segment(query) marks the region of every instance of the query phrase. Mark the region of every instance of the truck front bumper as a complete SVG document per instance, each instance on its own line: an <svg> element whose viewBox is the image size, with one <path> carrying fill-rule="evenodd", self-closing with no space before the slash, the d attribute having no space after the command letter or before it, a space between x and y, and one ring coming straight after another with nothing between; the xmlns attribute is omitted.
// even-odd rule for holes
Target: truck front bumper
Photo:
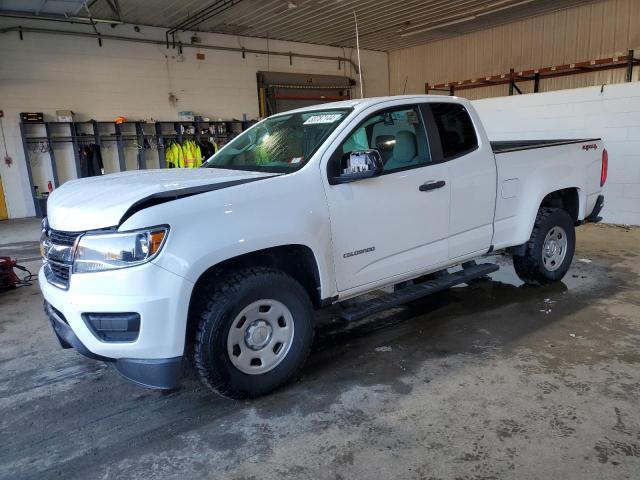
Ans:
<svg viewBox="0 0 640 480"><path fill-rule="evenodd" d="M88 358L108 362L113 362L117 370L127 379L141 386L157 389L173 389L179 386L182 357L178 357L163 359L154 359L150 360L121 358L117 359L101 356L90 351L77 337L62 314L45 301L44 310L63 349L75 348L80 353Z"/></svg>
<svg viewBox="0 0 640 480"><path fill-rule="evenodd" d="M173 389L179 385L189 300L193 284L178 276L153 264L146 264L141 266L105 272L71 275L69 289L63 290L49 283L41 269L39 277L40 287L45 298L45 312L62 347L75 349L86 357L112 363L125 378L145 387L161 389ZM109 316L134 312L139 319L135 338L127 341L103 338L87 318L87 314L99 314L103 325L113 324Z"/></svg>

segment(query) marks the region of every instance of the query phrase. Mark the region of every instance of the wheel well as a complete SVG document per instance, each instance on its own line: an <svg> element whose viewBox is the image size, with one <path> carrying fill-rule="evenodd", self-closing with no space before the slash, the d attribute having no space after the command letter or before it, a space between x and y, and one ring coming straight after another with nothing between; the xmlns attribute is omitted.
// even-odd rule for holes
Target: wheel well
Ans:
<svg viewBox="0 0 640 480"><path fill-rule="evenodd" d="M567 189L558 190L551 193L544 197L540 206L541 207L561 208L568 212L575 224L578 222L579 208L579 197L577 188L565 188Z"/></svg>
<svg viewBox="0 0 640 480"><path fill-rule="evenodd" d="M283 271L298 281L307 291L314 306L320 306L320 277L314 254L309 247L302 245L285 245L256 251L231 258L211 267L202 274L196 282L193 289L192 298L202 284L212 282L229 271L252 267L269 267L278 269Z"/></svg>
<svg viewBox="0 0 640 480"><path fill-rule="evenodd" d="M228 259L207 269L197 280L192 291L189 307L189 311L186 335L186 346L189 346L197 328L197 322L195 314L203 299L198 298L197 293L201 291L203 286L215 282L219 278L229 272L234 270L252 267L269 267L278 269L283 271L298 281L308 293L313 304L318 309L321 305L320 276L314 254L309 247L302 245L285 245L256 251Z"/></svg>

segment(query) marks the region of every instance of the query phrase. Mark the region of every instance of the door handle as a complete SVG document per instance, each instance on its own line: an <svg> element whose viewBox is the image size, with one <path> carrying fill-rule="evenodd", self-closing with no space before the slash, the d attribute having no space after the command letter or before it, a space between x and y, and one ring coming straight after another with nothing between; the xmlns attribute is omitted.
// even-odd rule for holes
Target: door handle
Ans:
<svg viewBox="0 0 640 480"><path fill-rule="evenodd" d="M445 186L446 182L443 180L438 180L440 181L428 182L421 185L420 184L419 190L423 192L429 191L441 188Z"/></svg>

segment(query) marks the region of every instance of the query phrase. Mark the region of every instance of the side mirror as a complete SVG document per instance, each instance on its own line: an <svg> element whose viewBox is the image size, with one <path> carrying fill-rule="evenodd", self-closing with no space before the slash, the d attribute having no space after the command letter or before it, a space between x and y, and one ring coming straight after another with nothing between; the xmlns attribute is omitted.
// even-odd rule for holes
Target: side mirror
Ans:
<svg viewBox="0 0 640 480"><path fill-rule="evenodd" d="M335 184L347 183L380 175L383 171L384 166L381 155L377 150L369 149L349 152L344 154L340 160L339 169L339 174L332 179Z"/></svg>

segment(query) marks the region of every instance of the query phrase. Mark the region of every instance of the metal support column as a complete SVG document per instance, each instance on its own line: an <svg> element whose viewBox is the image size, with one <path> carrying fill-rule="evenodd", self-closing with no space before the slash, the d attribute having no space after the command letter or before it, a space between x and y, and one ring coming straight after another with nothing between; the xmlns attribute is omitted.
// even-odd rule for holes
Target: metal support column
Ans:
<svg viewBox="0 0 640 480"><path fill-rule="evenodd" d="M159 168L163 169L166 168L164 139L162 131L162 124L159 122L155 122L155 129L157 145L159 164Z"/></svg>
<svg viewBox="0 0 640 480"><path fill-rule="evenodd" d="M115 123L115 128L116 142L118 155L119 171L122 172L126 171L126 161L125 157L124 146L122 136L122 124Z"/></svg>
<svg viewBox="0 0 640 480"><path fill-rule="evenodd" d="M24 152L25 161L27 169L28 178L31 189L32 200L34 204L35 213L37 217L42 217L42 213L39 201L36 195L36 189L34 184L31 166L30 161L29 154L27 146L26 135L23 123L21 121L20 126L20 131L22 139Z"/></svg>
<svg viewBox="0 0 640 480"><path fill-rule="evenodd" d="M630 49L628 52L627 68L626 75L626 81L630 83L633 79L634 54L634 50Z"/></svg>
<svg viewBox="0 0 640 480"><path fill-rule="evenodd" d="M522 92L516 83L514 79L513 83L513 87L518 94L522 94Z"/></svg>
<svg viewBox="0 0 640 480"><path fill-rule="evenodd" d="M534 93L538 93L539 91L540 79L540 75L538 72L534 74Z"/></svg>
<svg viewBox="0 0 640 480"><path fill-rule="evenodd" d="M48 151L51 163L52 179L53 184L56 188L60 185L58 176L57 167L54 150L53 149L53 145L51 139L51 135L50 126L49 122L45 122L45 129L47 140Z"/></svg>
<svg viewBox="0 0 640 480"><path fill-rule="evenodd" d="M194 122L193 124L194 130L195 139L197 143L200 143L200 126L198 122Z"/></svg>
<svg viewBox="0 0 640 480"><path fill-rule="evenodd" d="M98 146L99 147L101 147L101 141L100 137L99 130L98 122L94 120L91 120L91 122L93 130L94 144Z"/></svg>
<svg viewBox="0 0 640 480"><path fill-rule="evenodd" d="M145 137L143 125L143 122L136 122L135 125L138 147L138 169L143 170L147 168L146 163L146 152L144 147L145 143Z"/></svg>
<svg viewBox="0 0 640 480"><path fill-rule="evenodd" d="M514 92L514 84L515 86L514 77L514 70L515 69L511 68L509 74L509 88L508 92L509 96L512 96Z"/></svg>
<svg viewBox="0 0 640 480"><path fill-rule="evenodd" d="M82 178L81 161L81 155L80 148L78 140L78 131L77 124L74 122L69 123L69 128L71 137L71 141L74 155L75 169L77 179L78 178Z"/></svg>

